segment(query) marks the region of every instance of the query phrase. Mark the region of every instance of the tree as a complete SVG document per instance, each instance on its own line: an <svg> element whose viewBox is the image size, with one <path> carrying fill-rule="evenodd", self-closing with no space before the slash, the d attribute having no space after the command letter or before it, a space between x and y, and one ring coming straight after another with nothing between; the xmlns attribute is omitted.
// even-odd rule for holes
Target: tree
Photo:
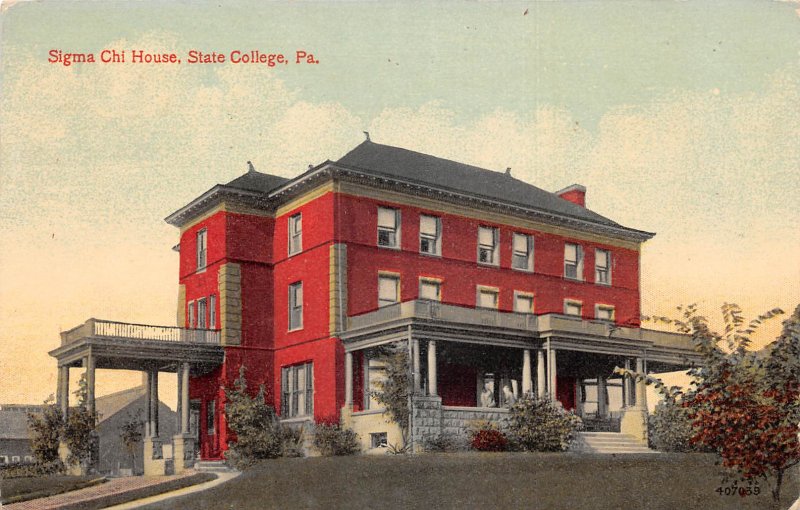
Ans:
<svg viewBox="0 0 800 510"><path fill-rule="evenodd" d="M143 438L143 428L144 422L142 418L142 409L137 409L135 413L129 411L125 420L120 427L120 437L131 458L131 467L134 471L136 468L135 453Z"/></svg>
<svg viewBox="0 0 800 510"><path fill-rule="evenodd" d="M93 464L93 456L96 452L97 444L96 428L98 417L97 413L88 407L88 389L85 374L80 378L78 389L74 392L77 402L77 407L70 410L65 421L62 433L62 440L69 446L70 453L68 462L75 463Z"/></svg>
<svg viewBox="0 0 800 510"><path fill-rule="evenodd" d="M59 454L58 449L64 423L62 414L60 409L54 402L53 395L51 395L45 400L42 414L28 413L28 427L31 444L32 453L40 464L49 464L55 462L59 459Z"/></svg>
<svg viewBox="0 0 800 510"><path fill-rule="evenodd" d="M384 363L385 378L375 383L379 389L370 393L376 401L385 407L385 413L389 414L389 419L400 427L403 444L400 450L404 451L408 441L410 411L409 406L411 374L410 373L408 352L406 346L401 342L397 342L383 349L377 358Z"/></svg>
<svg viewBox="0 0 800 510"><path fill-rule="evenodd" d="M797 436L800 417L800 388L797 381L800 370L800 304L789 319L785 321L782 334L762 351L756 352L749 350L752 335L763 322L784 313L779 309L774 309L747 323L738 305L725 303L722 307L725 328L722 334L710 330L707 319L699 314L695 305L679 308L683 316L678 321L656 316L653 320L674 324L680 332L691 335L696 350L703 360L688 371L692 384L686 391L676 387L665 387L659 380L618 369L618 373L626 373L654 384L667 398L680 401L687 410L692 424L691 442L713 449L720 457L723 465L737 472L745 480L761 478L772 485L773 506L777 509L785 471L800 462L800 444Z"/></svg>

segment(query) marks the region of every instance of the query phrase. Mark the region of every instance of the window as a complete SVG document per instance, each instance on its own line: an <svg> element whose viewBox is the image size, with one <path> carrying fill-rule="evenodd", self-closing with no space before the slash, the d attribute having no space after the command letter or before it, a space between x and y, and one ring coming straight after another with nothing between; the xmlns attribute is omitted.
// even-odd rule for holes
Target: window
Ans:
<svg viewBox="0 0 800 510"><path fill-rule="evenodd" d="M614 312L615 310L613 306L605 305L595 305L595 318L599 320L612 321L614 320Z"/></svg>
<svg viewBox="0 0 800 510"><path fill-rule="evenodd" d="M399 295L400 281L398 276L394 275L379 275L378 282L378 306L381 307L391 305L397 303L399 300Z"/></svg>
<svg viewBox="0 0 800 510"><path fill-rule="evenodd" d="M197 270L205 269L207 261L207 229L203 229L198 231L196 235L196 248Z"/></svg>
<svg viewBox="0 0 800 510"><path fill-rule="evenodd" d="M478 238L478 262L484 264L498 265L498 258L497 247L498 233L497 228L491 227L479 227Z"/></svg>
<svg viewBox="0 0 800 510"><path fill-rule="evenodd" d="M531 294L523 293L519 292L515 292L514 305L514 312L521 313L533 313L534 296Z"/></svg>
<svg viewBox="0 0 800 510"><path fill-rule="evenodd" d="M12 456L12 463L19 463L20 461L20 457L18 456Z"/></svg>
<svg viewBox="0 0 800 510"><path fill-rule="evenodd" d="M597 249L595 252L595 264L596 268L595 275L595 282L599 284L611 285L611 254L608 250Z"/></svg>
<svg viewBox="0 0 800 510"><path fill-rule="evenodd" d="M197 301L197 325L198 329L206 329L207 324L206 319L207 303L205 298L202 298Z"/></svg>
<svg viewBox="0 0 800 510"><path fill-rule="evenodd" d="M211 294L209 298L209 329L213 330L217 328L216 299L216 295Z"/></svg>
<svg viewBox="0 0 800 510"><path fill-rule="evenodd" d="M387 436L387 432L380 432L376 433L370 433L371 441L371 448L380 448L388 446Z"/></svg>
<svg viewBox="0 0 800 510"><path fill-rule="evenodd" d="M566 300L564 303L564 314L578 316L578 317L582 316L582 305L579 301L574 301Z"/></svg>
<svg viewBox="0 0 800 510"><path fill-rule="evenodd" d="M439 281L428 279L420 279L419 294L419 299L423 299L436 301L440 301L441 297L441 284Z"/></svg>
<svg viewBox="0 0 800 510"><path fill-rule="evenodd" d="M206 416L206 421L207 435L215 435L215 414L216 416L215 400L211 400L207 403Z"/></svg>
<svg viewBox="0 0 800 510"><path fill-rule="evenodd" d="M298 253L302 250L302 215L299 213L289 217L289 256Z"/></svg>
<svg viewBox="0 0 800 510"><path fill-rule="evenodd" d="M301 329L303 326L303 297L302 282L297 282L289 286L289 330Z"/></svg>
<svg viewBox="0 0 800 510"><path fill-rule="evenodd" d="M477 306L481 308L489 308L496 309L498 305L498 290L490 288L486 288L478 287L477 300Z"/></svg>
<svg viewBox="0 0 800 510"><path fill-rule="evenodd" d="M513 238L512 268L527 271L533 271L533 237L525 234L514 233Z"/></svg>
<svg viewBox="0 0 800 510"><path fill-rule="evenodd" d="M195 313L195 304L192 300L192 302L189 302L188 307L188 327L191 328L195 328L196 326Z"/></svg>
<svg viewBox="0 0 800 510"><path fill-rule="evenodd" d="M281 416L285 418L313 415L313 363L306 363L304 364L281 368L281 390L282 394L281 403Z"/></svg>
<svg viewBox="0 0 800 510"><path fill-rule="evenodd" d="M420 253L435 255L441 255L441 218L425 215L420 215Z"/></svg>
<svg viewBox="0 0 800 510"><path fill-rule="evenodd" d="M397 209L378 207L378 246L395 248L399 248L400 244L400 214Z"/></svg>
<svg viewBox="0 0 800 510"><path fill-rule="evenodd" d="M572 279L581 280L583 271L583 256L582 247L579 245L571 243L565 243L564 264L564 277Z"/></svg>

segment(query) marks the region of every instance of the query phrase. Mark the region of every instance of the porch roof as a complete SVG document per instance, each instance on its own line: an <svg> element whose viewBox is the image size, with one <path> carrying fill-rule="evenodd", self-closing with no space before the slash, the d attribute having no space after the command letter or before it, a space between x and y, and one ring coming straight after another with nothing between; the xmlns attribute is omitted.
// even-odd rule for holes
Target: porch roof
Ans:
<svg viewBox="0 0 800 510"><path fill-rule="evenodd" d="M523 348L548 348L646 358L650 360L674 364L686 364L699 361L689 336L640 328L624 327L605 321L584 319L558 314L540 315L506 312L491 309L466 307L425 300L410 300L360 315L348 318L348 329L340 334L347 352L411 337Z"/></svg>

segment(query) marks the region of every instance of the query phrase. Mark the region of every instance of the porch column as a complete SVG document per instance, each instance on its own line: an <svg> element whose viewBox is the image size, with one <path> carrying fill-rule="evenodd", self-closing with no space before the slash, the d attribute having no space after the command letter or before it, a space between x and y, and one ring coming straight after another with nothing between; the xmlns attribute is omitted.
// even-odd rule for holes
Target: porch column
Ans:
<svg viewBox="0 0 800 510"><path fill-rule="evenodd" d="M548 366L549 383L548 392L551 398L554 402L557 401L557 351L554 349L549 349L549 368Z"/></svg>
<svg viewBox="0 0 800 510"><path fill-rule="evenodd" d="M150 428L151 422L151 413L152 387L151 374L149 370L144 372L145 394L146 399L145 404L145 420L144 425L145 433L145 437L151 437L151 432Z"/></svg>
<svg viewBox="0 0 800 510"><path fill-rule="evenodd" d="M69 366L58 367L59 372L58 389L58 401L63 417L66 418L69 407Z"/></svg>
<svg viewBox="0 0 800 510"><path fill-rule="evenodd" d="M158 437L159 433L158 406L159 408L158 385L158 370L153 370L149 372L149 414L149 433L150 437Z"/></svg>
<svg viewBox="0 0 800 510"><path fill-rule="evenodd" d="M622 407L626 408L630 405L629 401L631 397L630 398L630 393L629 382L630 378L626 375L622 377L621 385L622 393ZM624 367L625 371L630 370L630 360L626 358L624 361Z"/></svg>
<svg viewBox="0 0 800 510"><path fill-rule="evenodd" d="M436 341L428 341L427 359L428 363L428 381L429 395L436 396L437 394L436 349Z"/></svg>
<svg viewBox="0 0 800 510"><path fill-rule="evenodd" d="M188 434L190 431L190 420L189 385L190 367L189 363L183 363L181 366L181 370L179 376L179 383L180 393L179 398L181 426L179 430L181 434Z"/></svg>
<svg viewBox="0 0 800 510"><path fill-rule="evenodd" d="M530 351L529 349L524 349L523 352L522 382L522 395L528 395L532 390L531 366Z"/></svg>
<svg viewBox="0 0 800 510"><path fill-rule="evenodd" d="M635 385L635 406L647 410L646 389L646 383L644 379L637 381ZM636 358L636 369L637 373L644 375L646 374L646 370L643 358Z"/></svg>
<svg viewBox="0 0 800 510"><path fill-rule="evenodd" d="M353 402L353 356L352 352L345 352L345 407L352 410Z"/></svg>
<svg viewBox="0 0 800 510"><path fill-rule="evenodd" d="M606 417L607 413L606 390L606 380L604 376L598 374L597 379L598 408L598 417L601 418Z"/></svg>
<svg viewBox="0 0 800 510"><path fill-rule="evenodd" d="M544 398L546 395L546 385L545 362L545 353L543 349L539 349L537 352L537 387L538 395L540 399Z"/></svg>
<svg viewBox="0 0 800 510"><path fill-rule="evenodd" d="M413 390L414 394L418 394L421 392L420 351L420 346L419 339L412 339L412 354L413 358L412 362L413 378Z"/></svg>
<svg viewBox="0 0 800 510"><path fill-rule="evenodd" d="M85 369L87 390L86 399L86 405L89 412L93 413L95 410L95 356L90 352L83 360L83 365Z"/></svg>

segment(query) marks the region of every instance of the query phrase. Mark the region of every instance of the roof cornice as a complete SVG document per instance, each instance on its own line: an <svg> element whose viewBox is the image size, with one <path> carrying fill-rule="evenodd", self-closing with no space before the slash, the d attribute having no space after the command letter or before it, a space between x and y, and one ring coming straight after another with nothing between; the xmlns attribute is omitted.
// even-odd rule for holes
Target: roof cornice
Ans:
<svg viewBox="0 0 800 510"><path fill-rule="evenodd" d="M192 218L197 216L210 209L228 197L240 202L257 207L263 205L265 194L260 192L241 189L220 184L216 185L188 204L166 217L165 220L168 224L179 227L185 224Z"/></svg>

